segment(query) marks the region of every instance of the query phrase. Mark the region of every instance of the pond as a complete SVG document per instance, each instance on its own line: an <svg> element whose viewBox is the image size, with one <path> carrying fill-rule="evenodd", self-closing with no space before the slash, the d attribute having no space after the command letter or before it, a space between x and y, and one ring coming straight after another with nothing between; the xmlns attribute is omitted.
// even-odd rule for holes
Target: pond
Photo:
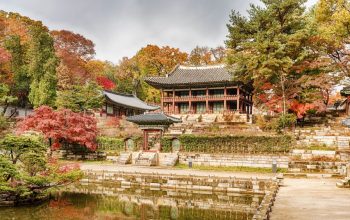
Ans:
<svg viewBox="0 0 350 220"><path fill-rule="evenodd" d="M77 220L104 219L108 220L121 219L175 219L179 220L186 219L204 219L217 220L222 219L245 220L252 219L257 208L263 199L263 195L257 195L230 193L218 193L201 191L173 190L156 190L136 188L122 188L116 185L96 184L83 185L79 184L68 188L55 194L51 200L43 204L34 206L16 207L0 207L0 219L5 220L9 219L32 220L50 219L51 220L61 219L68 220Z"/></svg>

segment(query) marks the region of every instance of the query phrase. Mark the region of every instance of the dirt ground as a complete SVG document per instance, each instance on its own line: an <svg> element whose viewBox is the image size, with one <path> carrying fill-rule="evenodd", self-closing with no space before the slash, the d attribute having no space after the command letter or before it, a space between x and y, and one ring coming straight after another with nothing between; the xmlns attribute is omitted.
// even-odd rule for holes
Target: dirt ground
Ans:
<svg viewBox="0 0 350 220"><path fill-rule="evenodd" d="M277 195L274 206L272 207L271 220L350 220L350 189L341 189L336 187L336 182L340 180L332 179L284 179L284 186L281 187Z"/></svg>

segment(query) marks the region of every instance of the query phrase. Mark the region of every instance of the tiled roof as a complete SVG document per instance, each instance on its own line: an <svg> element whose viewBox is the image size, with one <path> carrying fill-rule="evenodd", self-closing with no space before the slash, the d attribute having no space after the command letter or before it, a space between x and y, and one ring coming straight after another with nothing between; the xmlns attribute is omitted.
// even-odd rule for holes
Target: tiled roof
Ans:
<svg viewBox="0 0 350 220"><path fill-rule="evenodd" d="M138 115L131 116L126 118L126 120L140 125L156 125L154 124L161 125L168 125L181 122L181 119L170 116L163 113L147 113Z"/></svg>
<svg viewBox="0 0 350 220"><path fill-rule="evenodd" d="M344 96L350 96L350 86L347 86L343 88L340 92L341 95Z"/></svg>
<svg viewBox="0 0 350 220"><path fill-rule="evenodd" d="M108 91L103 91L104 96L111 101L117 104L119 104L123 106L137 109L146 110L154 110L159 109L159 106L153 106L149 105L141 100L135 96L130 94L121 94Z"/></svg>
<svg viewBox="0 0 350 220"><path fill-rule="evenodd" d="M232 76L225 67L224 65L208 66L191 67L183 66L179 65L170 73L165 77L149 77L145 78L146 82L154 87L159 88L167 88L183 86L196 85L205 85L209 86L213 85L214 86L220 84L220 85L225 84L233 84Z"/></svg>

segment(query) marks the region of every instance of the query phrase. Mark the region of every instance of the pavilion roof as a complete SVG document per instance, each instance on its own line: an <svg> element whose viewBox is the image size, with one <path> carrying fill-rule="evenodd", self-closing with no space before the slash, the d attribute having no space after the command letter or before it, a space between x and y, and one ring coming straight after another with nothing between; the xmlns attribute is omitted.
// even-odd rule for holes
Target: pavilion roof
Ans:
<svg viewBox="0 0 350 220"><path fill-rule="evenodd" d="M340 94L343 96L347 96L345 97L350 96L350 86L347 86L343 88L340 92Z"/></svg>
<svg viewBox="0 0 350 220"><path fill-rule="evenodd" d="M145 78L145 81L152 86L156 88L172 88L177 87L200 86L210 86L227 85L236 84L238 83L232 80L232 75L228 71L224 65L199 66L186 66L178 65L177 67L164 77L149 77Z"/></svg>
<svg viewBox="0 0 350 220"><path fill-rule="evenodd" d="M174 123L178 123L182 122L181 119L167 115L163 113L146 113L144 114L136 115L127 117L126 120L137 124L140 125L170 125Z"/></svg>
<svg viewBox="0 0 350 220"><path fill-rule="evenodd" d="M103 91L104 96L109 100L114 103L127 107L136 109L147 110L156 110L160 108L159 106L155 106L149 105L141 100L135 96L131 94L124 94L107 91Z"/></svg>

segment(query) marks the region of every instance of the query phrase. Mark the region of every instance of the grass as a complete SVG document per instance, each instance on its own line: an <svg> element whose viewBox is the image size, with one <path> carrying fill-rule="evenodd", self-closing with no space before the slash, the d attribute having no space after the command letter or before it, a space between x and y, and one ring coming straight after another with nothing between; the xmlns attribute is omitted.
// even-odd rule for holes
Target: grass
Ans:
<svg viewBox="0 0 350 220"><path fill-rule="evenodd" d="M307 150L317 150L332 151L336 150L336 147L331 147L324 144L322 145L316 145L304 146L306 145L300 146L298 146L294 149Z"/></svg>
<svg viewBox="0 0 350 220"><path fill-rule="evenodd" d="M190 169L208 171L215 171L234 172L245 172L264 173L272 173L272 169L270 168L263 168L249 167L245 167L239 166L235 167L231 166L232 167L226 166L211 166L195 165L194 164L192 168L189 168L187 164L178 164L174 167L180 169ZM280 173L286 173L287 171L287 169L283 168L277 168L277 172Z"/></svg>
<svg viewBox="0 0 350 220"><path fill-rule="evenodd" d="M59 160L60 162L69 163L75 163L77 162L87 164L113 164L113 162L112 161L102 160L66 160L63 159Z"/></svg>

